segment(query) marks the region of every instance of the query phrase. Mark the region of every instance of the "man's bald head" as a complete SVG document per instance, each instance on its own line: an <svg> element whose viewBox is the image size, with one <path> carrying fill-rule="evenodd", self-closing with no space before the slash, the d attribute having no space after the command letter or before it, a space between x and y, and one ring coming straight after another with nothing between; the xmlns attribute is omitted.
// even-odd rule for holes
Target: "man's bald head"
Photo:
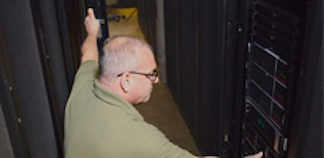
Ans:
<svg viewBox="0 0 324 158"><path fill-rule="evenodd" d="M143 50L148 49L152 51L151 47L143 40L139 38L128 36L115 36L115 37L107 39L104 44L103 48L103 53L100 59L99 64L100 65L99 80L103 83L107 85L112 82L116 79L118 74L129 71L135 71L138 67L140 61L139 57Z"/></svg>

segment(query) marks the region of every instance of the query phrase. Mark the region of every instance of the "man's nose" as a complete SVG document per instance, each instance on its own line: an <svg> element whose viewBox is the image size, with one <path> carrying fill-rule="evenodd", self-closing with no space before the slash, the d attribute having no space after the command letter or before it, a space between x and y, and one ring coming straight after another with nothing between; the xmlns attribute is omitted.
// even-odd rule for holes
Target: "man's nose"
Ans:
<svg viewBox="0 0 324 158"><path fill-rule="evenodd" d="M159 82L159 77L157 77L153 83L154 83L154 84Z"/></svg>

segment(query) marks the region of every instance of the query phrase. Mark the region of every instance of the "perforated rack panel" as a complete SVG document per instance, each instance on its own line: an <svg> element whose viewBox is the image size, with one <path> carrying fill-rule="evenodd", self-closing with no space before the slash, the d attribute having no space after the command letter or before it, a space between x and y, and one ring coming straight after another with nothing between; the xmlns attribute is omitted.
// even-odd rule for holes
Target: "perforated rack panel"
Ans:
<svg viewBox="0 0 324 158"><path fill-rule="evenodd" d="M251 27L250 41L248 47L248 59L246 63L247 67L246 90L245 102L246 107L245 116L245 122L243 128L244 136L242 141L244 145L243 154L249 155L261 150L264 151L264 157L271 158L284 156L287 149L289 122L293 96L296 74L298 68L296 63L299 55L299 51L298 46L300 35L299 27L300 23L300 18L292 14L277 6L261 1L257 1L253 3L253 8L251 14L251 18L252 22Z"/></svg>

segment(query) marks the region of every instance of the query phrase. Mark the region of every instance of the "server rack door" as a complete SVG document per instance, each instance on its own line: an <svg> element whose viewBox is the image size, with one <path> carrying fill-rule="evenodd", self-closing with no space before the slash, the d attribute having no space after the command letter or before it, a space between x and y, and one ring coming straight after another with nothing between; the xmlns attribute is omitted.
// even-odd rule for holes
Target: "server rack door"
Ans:
<svg viewBox="0 0 324 158"><path fill-rule="evenodd" d="M211 0L203 1L192 0L188 1L164 1L165 5L165 10L166 48L168 68L168 83L170 90L173 94L184 117L203 155L223 155L223 144L224 128L223 123L230 121L223 119L228 115L223 113L230 105L233 97L231 94L233 89L232 85L235 66L235 54L232 48L236 45L231 46L232 41L236 38L226 39L226 27L231 25L226 22L227 18L226 13L232 13L235 6L224 0L219 1ZM233 26L230 30L236 30ZM230 52L226 50L231 48Z"/></svg>
<svg viewBox="0 0 324 158"><path fill-rule="evenodd" d="M82 38L82 29L84 16L82 16L83 10L85 10L84 3L76 2L72 6L72 1L34 0L29 1L2 1L0 16L0 44L1 92L0 102L4 117L11 144L13 153L15 157L63 157L62 147L64 106L67 99L79 57Z"/></svg>
<svg viewBox="0 0 324 158"><path fill-rule="evenodd" d="M290 142L288 154L288 158L301 157L323 157L323 70L323 22L323 1L313 1L309 6L307 17L303 51L299 78L296 96L295 106L299 108L294 108L294 117L291 123Z"/></svg>
<svg viewBox="0 0 324 158"><path fill-rule="evenodd" d="M2 1L0 17L1 23L1 28L3 32L4 43L1 46L6 48L5 53L8 57L6 61L10 67L12 76L10 83L12 87L11 89L16 95L14 104L8 104L8 106L15 106L15 114L19 117L11 121L19 121L19 133L25 136L26 143L25 150L29 151L30 157L59 157L59 145L58 136L55 130L56 128L54 125L57 120L52 114L50 100L50 95L55 95L49 91L48 91L45 77L47 72L42 70L46 69L46 65L42 65L42 59L46 58L45 45L43 36L45 31L38 25L41 20L39 13L35 16L32 14L40 10L33 8L39 4L33 0L33 4L29 1ZM15 130L10 129L9 132L14 132ZM23 157L28 157L29 155L23 155ZM6 112L4 115L8 115Z"/></svg>
<svg viewBox="0 0 324 158"><path fill-rule="evenodd" d="M13 77L11 71L11 67L9 63L7 51L5 44L6 43L2 32L2 28L0 28L0 39L1 43L0 48L0 104L0 133L1 131L0 138L1 143L0 148L0 157L12 158L15 157L30 157L30 154L27 148L27 142L24 134L24 130L21 129L21 123L17 120L21 120L21 115L17 109L18 107L14 105L17 103L18 99L13 87Z"/></svg>

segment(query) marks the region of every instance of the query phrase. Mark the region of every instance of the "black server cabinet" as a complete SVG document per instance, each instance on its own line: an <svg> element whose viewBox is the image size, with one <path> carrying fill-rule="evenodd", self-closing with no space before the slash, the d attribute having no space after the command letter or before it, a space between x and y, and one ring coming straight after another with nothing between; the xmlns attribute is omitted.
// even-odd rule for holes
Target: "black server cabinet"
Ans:
<svg viewBox="0 0 324 158"><path fill-rule="evenodd" d="M53 0L43 0L15 1L1 1L0 14L0 81L0 118L1 134L0 138L1 146L1 150L0 157L15 157L19 158L38 157L63 157L63 132L64 110L65 105L73 80L75 72L79 64L80 53L80 48L84 35L83 23L85 6L83 2L79 1Z"/></svg>
<svg viewBox="0 0 324 158"><path fill-rule="evenodd" d="M308 8L319 8L320 4L314 5L320 1L297 0L299 1L258 0L198 1L192 0L190 1L164 1L165 9L166 48L168 80L168 85L202 153L207 155L220 154L224 156L235 157L245 154L251 154L261 149L265 150L265 154L284 157L287 153L291 136L290 133L293 125L289 124L296 114L295 100L300 88L299 84L301 68L306 67L301 65L306 59L309 53L305 52L306 30L317 24L306 23L313 18ZM318 44L321 41L313 41Z"/></svg>
<svg viewBox="0 0 324 158"><path fill-rule="evenodd" d="M323 25L320 23L313 23L310 19L315 17L312 10L320 9L315 5L323 4L319 1L310 2L301 0L297 1L254 0L241 2L240 11L245 16L244 21L241 21L246 40L237 44L246 45L246 49L240 53L245 53L245 59L244 92L243 108L240 108L242 116L236 118L235 122L241 122L235 125L242 129L234 135L239 140L233 140L240 146L235 146L235 150L239 150L235 156L251 155L259 151L264 151L264 157L271 158L291 157L292 152L289 153L290 146L294 146L290 141L295 139L293 133L301 133L304 129L291 130L298 123L295 119L303 116L306 121L310 116L310 112L306 115L299 115L304 106L295 101L299 98L307 97L301 94L301 87L307 84L301 82L303 70L313 64L318 68L320 49L310 52L307 47L308 42L320 44L322 40L322 36L308 35L312 32L306 29L312 29L314 25ZM316 33L322 33L321 27L317 27ZM311 59L315 63L310 63L301 65ZM319 58L310 57L312 53ZM322 21L321 16L317 20ZM321 73L315 71L315 68L313 73ZM318 17L322 14L317 13ZM312 39L310 42L306 39ZM311 104L308 108L312 108Z"/></svg>
<svg viewBox="0 0 324 158"><path fill-rule="evenodd" d="M291 117L291 109L293 105L293 99L295 88L298 69L297 59L300 55L301 46L300 41L302 29L297 27L302 25L302 20L298 17L272 4L261 1L254 1L251 12L251 22L250 38L248 46L248 53L247 66L245 106L246 106L246 120L244 124L246 135L243 140L247 147L244 154L250 154L258 150L264 150L266 157L277 157L284 154L287 149L289 124Z"/></svg>
<svg viewBox="0 0 324 158"><path fill-rule="evenodd" d="M228 54L224 52L225 38L225 22L226 2L222 0L217 1L213 0L206 0L202 1L196 0L182 0L180 1L166 0L164 1L166 49L167 71L167 79L168 85L173 96L191 131L200 150L203 155L222 155L223 118L227 115L223 113L223 103L230 104L232 99L225 96L227 92L227 85L223 83L232 81L232 68L226 67L227 61L232 62Z"/></svg>
<svg viewBox="0 0 324 158"><path fill-rule="evenodd" d="M156 53L156 16L157 18L156 9L156 1L148 0L137 0L136 2L135 0L136 5L135 5L137 8L139 26L144 36L148 43L152 46L153 50L153 53ZM157 56L157 54L154 55Z"/></svg>
<svg viewBox="0 0 324 158"><path fill-rule="evenodd" d="M225 157L241 157L245 155L252 154L260 150L264 151L264 157L321 157L321 143L315 137L321 138L321 125L316 129L321 122L322 97L321 76L322 56L320 51L322 42L322 0L230 0L176 1L164 0L165 12L166 48L168 85L203 155L221 155ZM311 149L310 145L319 150Z"/></svg>

